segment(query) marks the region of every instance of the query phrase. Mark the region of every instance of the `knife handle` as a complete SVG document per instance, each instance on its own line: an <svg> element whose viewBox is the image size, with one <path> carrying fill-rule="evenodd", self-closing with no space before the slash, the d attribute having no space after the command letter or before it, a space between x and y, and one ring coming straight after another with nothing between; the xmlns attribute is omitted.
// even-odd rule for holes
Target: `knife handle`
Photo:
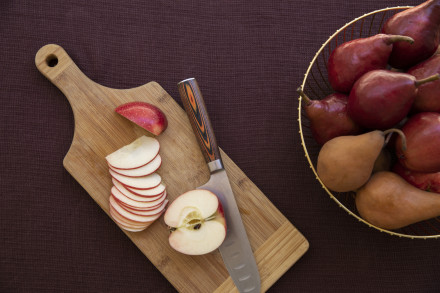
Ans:
<svg viewBox="0 0 440 293"><path fill-rule="evenodd" d="M208 163L218 160L222 161L219 150L204 101L204 100L197 82L193 77L182 81L178 83L178 88L184 107L196 136L199 146L207 163Z"/></svg>

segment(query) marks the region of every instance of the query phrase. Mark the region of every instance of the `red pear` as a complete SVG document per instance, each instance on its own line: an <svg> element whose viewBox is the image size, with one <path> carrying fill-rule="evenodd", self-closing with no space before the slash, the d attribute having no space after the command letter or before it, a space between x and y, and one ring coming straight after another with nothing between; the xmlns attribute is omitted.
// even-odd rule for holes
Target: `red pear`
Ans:
<svg viewBox="0 0 440 293"><path fill-rule="evenodd" d="M339 93L335 93L328 96L321 100L311 100L299 87L298 92L304 101L304 109L309 120L312 134L317 143L322 144L326 143L329 140L338 136L347 135L352 135L360 133L360 127L347 115L347 102L348 98L347 95Z"/></svg>
<svg viewBox="0 0 440 293"><path fill-rule="evenodd" d="M425 60L434 54L439 44L440 38L440 0L429 0L415 7L410 8L396 14L386 21L381 31L386 34L395 34L408 36L414 38L414 44L405 43L401 42L394 45L389 61L389 64L393 67L401 69L405 69L415 65L420 62Z"/></svg>
<svg viewBox="0 0 440 293"><path fill-rule="evenodd" d="M411 108L417 92L417 87L423 84L440 78L438 74L422 80L418 80L413 76L409 74L384 70L374 70L365 74L359 79L355 83L350 93L347 106L348 113L354 121L363 127L371 129L378 129L382 130L390 128L394 126L406 117Z"/></svg>
<svg viewBox="0 0 440 293"><path fill-rule="evenodd" d="M393 43L403 41L413 43L413 39L405 36L393 35L379 34L370 37L357 39L341 44L330 54L328 62L328 78L331 85L335 91L349 93L356 80L364 74L369 71L377 69L385 69L388 63L388 59L392 51Z"/></svg>
<svg viewBox="0 0 440 293"><path fill-rule="evenodd" d="M440 80L421 85L418 89L416 97L413 106L413 110L420 112L440 112ZM440 75L440 54L436 54L431 57L425 61L411 68L407 73L412 75L419 79L425 78L434 74L439 73Z"/></svg>
<svg viewBox="0 0 440 293"><path fill-rule="evenodd" d="M409 183L418 188L425 191L440 193L440 172L430 173L425 173L412 171L405 168L398 162L393 167L392 171L399 175L403 178Z"/></svg>
<svg viewBox="0 0 440 293"><path fill-rule="evenodd" d="M401 164L408 169L414 171L427 173L440 172L440 113L430 112L423 112L415 115L408 119L408 120L402 128L402 130L406 137L407 146L406 150L402 150L400 137L396 141L396 154Z"/></svg>

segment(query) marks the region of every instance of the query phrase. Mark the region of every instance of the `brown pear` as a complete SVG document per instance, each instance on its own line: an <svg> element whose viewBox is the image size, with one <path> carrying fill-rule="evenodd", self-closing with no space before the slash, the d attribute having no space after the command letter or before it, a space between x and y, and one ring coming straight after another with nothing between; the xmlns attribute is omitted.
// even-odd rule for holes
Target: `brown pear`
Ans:
<svg viewBox="0 0 440 293"><path fill-rule="evenodd" d="M425 191L419 189L410 184L397 174L386 171L374 173L369 182L357 191L355 200L357 209L362 218L371 224L380 228L392 230L397 229L425 220L436 217L440 215L440 197L438 194Z"/></svg>
<svg viewBox="0 0 440 293"><path fill-rule="evenodd" d="M374 165L385 143L385 135L392 132L396 132L403 136L402 131L395 129L390 129L385 131L381 131L377 130L355 136L341 136L331 139L323 145L318 156L317 165L317 172L320 179L326 187L336 192L342 192L355 191L367 182L372 173ZM402 143L406 142L403 138Z"/></svg>

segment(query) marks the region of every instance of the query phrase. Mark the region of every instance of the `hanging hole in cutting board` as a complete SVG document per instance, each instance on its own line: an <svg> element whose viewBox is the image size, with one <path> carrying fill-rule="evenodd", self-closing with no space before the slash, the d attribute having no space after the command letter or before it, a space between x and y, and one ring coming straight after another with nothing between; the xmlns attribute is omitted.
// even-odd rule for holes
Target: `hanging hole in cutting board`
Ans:
<svg viewBox="0 0 440 293"><path fill-rule="evenodd" d="M55 67L58 63L58 58L53 54L49 55L46 59L46 64L50 67Z"/></svg>

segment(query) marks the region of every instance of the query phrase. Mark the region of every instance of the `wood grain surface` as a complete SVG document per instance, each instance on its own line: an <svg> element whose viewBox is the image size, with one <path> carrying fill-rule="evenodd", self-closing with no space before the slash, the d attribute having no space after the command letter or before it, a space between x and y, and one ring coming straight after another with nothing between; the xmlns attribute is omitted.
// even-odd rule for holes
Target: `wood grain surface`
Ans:
<svg viewBox="0 0 440 293"><path fill-rule="evenodd" d="M133 101L142 101L149 102L157 106L166 114L169 123L166 131L157 138L162 146L160 152L163 162L158 172L162 177L171 201L179 195L205 183L209 178L209 172L185 112L167 93L157 82L150 82L142 86L130 89L113 89L99 85L86 77L70 58L63 48L57 45L50 44L41 48L36 55L35 60L38 70L65 94L72 108L75 120L75 128L72 144L63 162L65 168L83 187L107 214L109 213L109 197L112 184L105 156L131 142L142 135L150 135L145 130L114 112L115 108L121 104ZM281 213L256 186L224 152L220 150L226 170L228 174L259 269L262 282L262 290L265 291L279 279L308 249L309 243L305 238ZM168 230L161 217L145 231L135 233L123 231L171 283L179 292L237 292L218 252L202 256L185 256L171 249L168 243Z"/></svg>

